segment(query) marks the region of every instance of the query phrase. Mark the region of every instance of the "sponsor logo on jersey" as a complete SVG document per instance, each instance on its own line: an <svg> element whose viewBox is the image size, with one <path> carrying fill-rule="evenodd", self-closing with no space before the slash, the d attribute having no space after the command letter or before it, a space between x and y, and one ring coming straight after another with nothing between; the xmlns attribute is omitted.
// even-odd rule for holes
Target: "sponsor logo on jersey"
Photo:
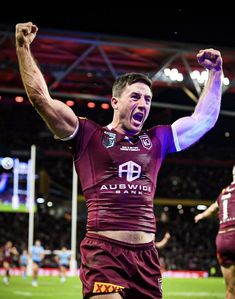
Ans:
<svg viewBox="0 0 235 299"><path fill-rule="evenodd" d="M149 150L152 148L152 143L148 135L146 134L142 134L144 135L139 135L139 137L143 147Z"/></svg>
<svg viewBox="0 0 235 299"><path fill-rule="evenodd" d="M114 193L118 194L122 194L143 195L143 193L149 193L149 195L152 191L151 185L134 184L128 183L121 183L119 184L105 184L101 185L100 190L103 194L103 192L108 192L112 191ZM118 176L126 178L127 182L131 182L141 177L141 166L136 163L132 161L129 161L118 166Z"/></svg>
<svg viewBox="0 0 235 299"><path fill-rule="evenodd" d="M235 189L234 187L231 188L230 186L226 188L225 191L228 192L233 192Z"/></svg>
<svg viewBox="0 0 235 299"><path fill-rule="evenodd" d="M143 193L144 192L151 193L151 186L135 184L110 184L106 185L102 185L99 189L103 192L112 191L116 193L117 194L127 194L142 195Z"/></svg>
<svg viewBox="0 0 235 299"><path fill-rule="evenodd" d="M139 151L141 150L137 147L127 146L123 146L119 149L122 151Z"/></svg>
<svg viewBox="0 0 235 299"><path fill-rule="evenodd" d="M124 289L124 287L122 286L112 284L108 283L100 282L95 282L94 285L93 289L93 293L111 293L118 292Z"/></svg>
<svg viewBox="0 0 235 299"><path fill-rule="evenodd" d="M116 134L111 132L105 131L104 130L103 138L102 142L105 147L108 148L113 147L115 144L116 138Z"/></svg>
<svg viewBox="0 0 235 299"><path fill-rule="evenodd" d="M131 182L139 178L141 174L141 166L136 163L132 161L127 161L129 162L124 163L120 165L119 164L118 176L121 177L126 176L126 180L129 182Z"/></svg>

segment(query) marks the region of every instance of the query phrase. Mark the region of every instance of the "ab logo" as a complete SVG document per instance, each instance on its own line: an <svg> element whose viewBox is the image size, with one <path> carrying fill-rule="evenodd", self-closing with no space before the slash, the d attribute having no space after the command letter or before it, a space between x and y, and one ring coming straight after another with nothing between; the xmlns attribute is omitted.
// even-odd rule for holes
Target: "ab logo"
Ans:
<svg viewBox="0 0 235 299"><path fill-rule="evenodd" d="M141 174L141 166L136 163L132 161L127 161L129 162L124 163L119 166L119 170L118 174L120 178L121 177L126 176L126 180L129 182L131 182L139 178Z"/></svg>

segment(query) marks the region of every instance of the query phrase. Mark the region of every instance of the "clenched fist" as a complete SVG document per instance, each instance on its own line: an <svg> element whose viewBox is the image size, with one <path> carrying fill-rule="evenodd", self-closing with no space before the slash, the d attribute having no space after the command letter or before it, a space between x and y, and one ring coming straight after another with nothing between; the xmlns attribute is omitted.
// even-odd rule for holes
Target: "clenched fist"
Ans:
<svg viewBox="0 0 235 299"><path fill-rule="evenodd" d="M222 69L222 60L221 53L217 50L210 48L212 49L208 49L200 50L198 54L197 53L197 58L200 65L209 70L221 71Z"/></svg>
<svg viewBox="0 0 235 299"><path fill-rule="evenodd" d="M32 23L33 22L30 22L26 23L20 23L16 25L16 46L22 47L22 46L26 45L26 46L31 44L35 37L38 30L37 26Z"/></svg>

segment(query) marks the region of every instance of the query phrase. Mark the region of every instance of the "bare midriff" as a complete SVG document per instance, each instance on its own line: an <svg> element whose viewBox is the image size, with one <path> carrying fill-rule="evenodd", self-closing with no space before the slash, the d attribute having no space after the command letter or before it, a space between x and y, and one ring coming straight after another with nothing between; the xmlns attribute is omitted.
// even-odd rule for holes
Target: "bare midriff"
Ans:
<svg viewBox="0 0 235 299"><path fill-rule="evenodd" d="M141 231L88 231L88 233L96 234L110 238L116 240L132 244L141 244L148 243L154 240L155 236L153 233L149 233Z"/></svg>

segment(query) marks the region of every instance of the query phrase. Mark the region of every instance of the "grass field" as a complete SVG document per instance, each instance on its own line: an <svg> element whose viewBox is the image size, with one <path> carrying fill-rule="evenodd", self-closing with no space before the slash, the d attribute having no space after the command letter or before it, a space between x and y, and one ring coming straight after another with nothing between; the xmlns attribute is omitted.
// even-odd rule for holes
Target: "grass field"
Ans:
<svg viewBox="0 0 235 299"><path fill-rule="evenodd" d="M11 277L10 285L6 286L0 280L0 298L3 299L71 299L82 299L81 290L81 284L79 278L68 278L65 283L61 283L58 277L39 277L39 286L35 288L31 286L31 277L24 280L20 277ZM170 278L164 278L163 283L163 299L183 299L187 298L194 299L198 298L203 299L212 299L225 298L225 293L224 284L222 278L210 278L192 279ZM142 299L140 298L132 298L135 299Z"/></svg>

